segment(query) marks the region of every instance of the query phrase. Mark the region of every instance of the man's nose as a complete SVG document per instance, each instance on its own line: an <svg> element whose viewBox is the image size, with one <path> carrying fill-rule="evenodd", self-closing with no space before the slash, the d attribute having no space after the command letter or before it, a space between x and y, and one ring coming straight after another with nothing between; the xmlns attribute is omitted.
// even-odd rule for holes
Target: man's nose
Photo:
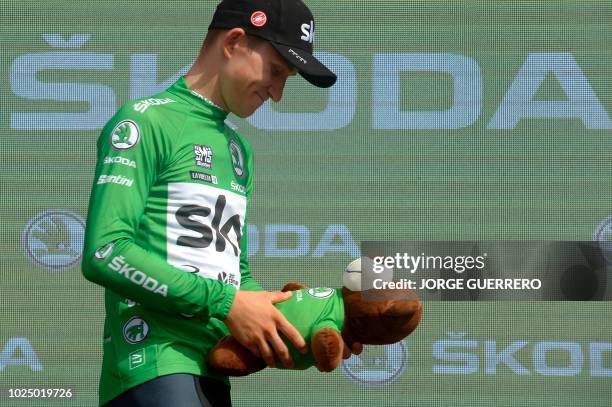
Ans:
<svg viewBox="0 0 612 407"><path fill-rule="evenodd" d="M268 89L268 92L272 100L277 103L281 100L283 95L284 89L286 82L286 78L282 79L280 79L276 81L274 81Z"/></svg>

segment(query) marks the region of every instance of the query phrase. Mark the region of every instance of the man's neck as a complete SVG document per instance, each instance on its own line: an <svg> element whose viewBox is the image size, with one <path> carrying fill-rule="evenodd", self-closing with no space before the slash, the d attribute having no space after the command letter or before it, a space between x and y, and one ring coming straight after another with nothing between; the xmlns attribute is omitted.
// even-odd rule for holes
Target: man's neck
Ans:
<svg viewBox="0 0 612 407"><path fill-rule="evenodd" d="M212 77L204 72L199 72L193 67L185 76L185 81L189 89L196 92L209 102L227 112L228 110L220 95L218 87L218 76L214 76Z"/></svg>

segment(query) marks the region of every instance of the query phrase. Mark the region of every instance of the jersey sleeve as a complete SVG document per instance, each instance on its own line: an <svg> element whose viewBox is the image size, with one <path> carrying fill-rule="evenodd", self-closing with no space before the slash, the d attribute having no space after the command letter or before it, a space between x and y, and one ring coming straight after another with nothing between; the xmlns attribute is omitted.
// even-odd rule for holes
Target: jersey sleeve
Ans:
<svg viewBox="0 0 612 407"><path fill-rule="evenodd" d="M253 278L250 272L248 260L248 252L247 235L246 231L247 227L246 220L245 218L245 226L244 224L245 232L242 237L241 244L240 269L241 277L241 290L252 291L265 291Z"/></svg>
<svg viewBox="0 0 612 407"><path fill-rule="evenodd" d="M265 291L253 278L250 272L248 257L248 226L247 217L245 215L244 230L242 234L241 245L240 265L241 283L241 290L252 291ZM248 176L246 184L247 208L247 214L248 212L248 205L252 194L254 183L254 163L252 150L248 144L244 143L247 147L244 149L246 150L247 172Z"/></svg>
<svg viewBox="0 0 612 407"><path fill-rule="evenodd" d="M172 150L171 139L163 134L160 126L154 116L135 112L128 106L121 109L104 127L97 143L97 162L89 205L82 263L82 274L89 280L147 307L166 312L192 314L205 319L212 317L224 320L229 313L236 291L233 286L185 272L172 266L163 258L139 245L135 239L140 220L144 213L149 192L166 163L170 161Z"/></svg>
<svg viewBox="0 0 612 407"><path fill-rule="evenodd" d="M344 306L342 298L339 292L336 292L333 298L329 299L328 305L316 321L311 328L311 335L313 335L322 328L331 328L341 333L344 322Z"/></svg>
<svg viewBox="0 0 612 407"><path fill-rule="evenodd" d="M341 333L341 329L338 326L336 322L329 319L323 319L325 320L318 321L312 326L311 331L311 338L315 333L324 328L330 328L337 331Z"/></svg>

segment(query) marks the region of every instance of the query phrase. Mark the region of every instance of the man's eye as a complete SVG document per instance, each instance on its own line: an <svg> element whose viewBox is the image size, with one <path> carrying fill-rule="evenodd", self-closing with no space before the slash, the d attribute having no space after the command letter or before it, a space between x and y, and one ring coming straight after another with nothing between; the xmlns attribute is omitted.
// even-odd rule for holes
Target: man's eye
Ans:
<svg viewBox="0 0 612 407"><path fill-rule="evenodd" d="M276 67L272 67L272 75L275 76L279 76L281 75L281 71Z"/></svg>

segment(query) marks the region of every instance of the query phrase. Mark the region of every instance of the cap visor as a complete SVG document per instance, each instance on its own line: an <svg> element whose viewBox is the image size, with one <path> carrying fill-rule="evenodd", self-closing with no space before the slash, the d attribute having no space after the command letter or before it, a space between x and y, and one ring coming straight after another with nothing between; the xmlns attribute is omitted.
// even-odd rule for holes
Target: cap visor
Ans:
<svg viewBox="0 0 612 407"><path fill-rule="evenodd" d="M272 42L271 43L274 47L289 64L297 69L301 76L305 78L309 82L317 87L326 88L330 87L336 83L337 76L311 54L302 49Z"/></svg>

